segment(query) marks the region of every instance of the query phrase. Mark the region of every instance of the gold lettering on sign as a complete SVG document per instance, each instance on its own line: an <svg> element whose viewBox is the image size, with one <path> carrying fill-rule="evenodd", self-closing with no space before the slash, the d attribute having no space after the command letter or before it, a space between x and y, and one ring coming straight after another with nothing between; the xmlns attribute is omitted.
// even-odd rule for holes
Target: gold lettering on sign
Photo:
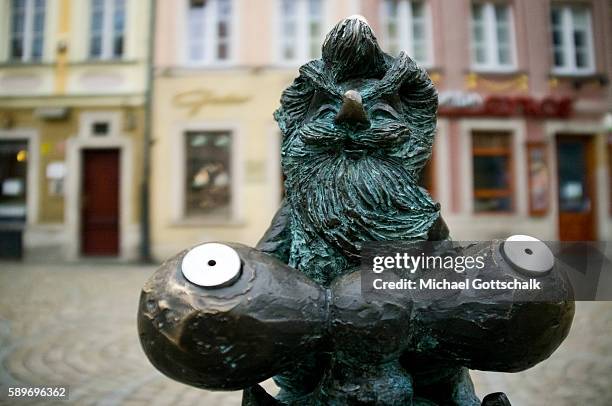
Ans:
<svg viewBox="0 0 612 406"><path fill-rule="evenodd" d="M512 90L529 91L529 77L525 74L521 74L508 80L490 80L482 77L475 73L469 73L465 79L465 85L467 89L473 90L479 87L490 92L507 92Z"/></svg>
<svg viewBox="0 0 612 406"><path fill-rule="evenodd" d="M197 114L205 105L220 105L241 104L250 100L250 96L242 96L233 94L221 95L217 95L213 92L209 90L195 90L176 94L173 98L174 105L180 108L187 108L189 117Z"/></svg>

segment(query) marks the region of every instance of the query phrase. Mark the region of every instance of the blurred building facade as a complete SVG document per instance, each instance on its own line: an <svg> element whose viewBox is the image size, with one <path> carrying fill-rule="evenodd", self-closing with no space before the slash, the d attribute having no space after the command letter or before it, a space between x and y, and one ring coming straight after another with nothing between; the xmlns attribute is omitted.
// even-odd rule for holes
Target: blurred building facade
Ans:
<svg viewBox="0 0 612 406"><path fill-rule="evenodd" d="M149 2L134 0L0 0L0 229L3 256L19 256L19 250L38 260L75 259L85 255L114 256L125 259L136 259L138 244L138 189L141 171L144 96L146 87Z"/></svg>
<svg viewBox="0 0 612 406"><path fill-rule="evenodd" d="M488 239L522 233L545 239L610 239L612 232L611 141L603 126L603 117L612 110L612 91L609 82L612 71L612 6L605 0L158 0L155 38L153 127L150 224L153 255L160 260L200 241L229 240L254 245L266 229L281 200L283 185L279 159L280 132L272 117L283 89L291 83L302 63L319 56L324 35L341 18L355 14L365 15L385 50L393 55L404 49L429 71L440 92L439 126L433 157L422 179L440 204L455 239ZM148 25L151 1L129 0L0 0L0 226L1 240L10 252L17 230L23 230L25 252L34 257L74 259L86 255L110 255L125 259L135 259L140 239L138 234L146 94Z"/></svg>
<svg viewBox="0 0 612 406"><path fill-rule="evenodd" d="M459 0L263 0L255 2L235 0L187 0L176 2L159 1L156 56L152 243L157 256L164 257L203 240L229 240L255 244L279 205L283 185L279 163L280 134L271 114L278 106L280 94L296 75L299 64L319 56L322 39L336 21L351 14L365 15L387 53L397 54L402 48L427 69L440 91L440 116L434 156L424 176L424 183L440 203L454 239L485 239L525 233L544 239L609 239L612 233L610 188L610 142L601 121L612 108L609 80L612 66L610 6L606 0L567 1L543 0L479 1Z"/></svg>

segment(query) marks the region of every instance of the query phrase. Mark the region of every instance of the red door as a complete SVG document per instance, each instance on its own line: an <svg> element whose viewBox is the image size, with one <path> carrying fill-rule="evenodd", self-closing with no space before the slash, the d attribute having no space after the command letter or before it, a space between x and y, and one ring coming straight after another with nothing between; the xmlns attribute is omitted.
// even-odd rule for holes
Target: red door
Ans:
<svg viewBox="0 0 612 406"><path fill-rule="evenodd" d="M119 252L119 153L118 149L99 150L83 150L83 170L81 224L81 250L83 255L110 256L116 256Z"/></svg>
<svg viewBox="0 0 612 406"><path fill-rule="evenodd" d="M595 155L593 138L589 136L567 136L561 135L557 137L559 222L559 237L561 241L591 241L597 238L595 202L596 191L595 186Z"/></svg>

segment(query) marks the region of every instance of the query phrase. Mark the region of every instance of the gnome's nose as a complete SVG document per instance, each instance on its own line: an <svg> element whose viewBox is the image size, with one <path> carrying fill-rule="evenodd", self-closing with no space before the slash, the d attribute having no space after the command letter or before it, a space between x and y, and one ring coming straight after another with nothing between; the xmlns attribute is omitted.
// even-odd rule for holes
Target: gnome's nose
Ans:
<svg viewBox="0 0 612 406"><path fill-rule="evenodd" d="M343 96L343 104L335 119L335 123L340 124L345 124L357 127L368 128L370 123L362 103L362 98L359 92L355 90L348 90Z"/></svg>

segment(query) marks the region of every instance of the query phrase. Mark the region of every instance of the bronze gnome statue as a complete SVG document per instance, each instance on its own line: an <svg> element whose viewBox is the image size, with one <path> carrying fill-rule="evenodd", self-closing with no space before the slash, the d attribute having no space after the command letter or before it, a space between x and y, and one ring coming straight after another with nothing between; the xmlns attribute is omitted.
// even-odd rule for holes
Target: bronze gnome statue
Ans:
<svg viewBox="0 0 612 406"><path fill-rule="evenodd" d="M560 345L570 329L574 310L569 283L551 261L550 268L537 277L557 294L542 300L500 301L493 295L481 296L459 292L424 301L406 291L386 291L366 298L362 293L360 265L362 245L367 242L420 241L450 241L448 229L440 216L440 207L418 183L421 171L431 155L436 125L437 93L426 72L403 52L395 58L383 52L367 22L359 16L340 21L329 33L322 47L322 58L301 66L299 76L284 92L275 117L282 132L282 166L285 177L286 197L271 226L255 249L233 243L206 243L185 251L164 263L143 288L138 316L138 327L142 346L153 365L168 376L186 384L210 390L244 390L242 405L510 405L504 393L492 393L481 402L477 397L467 369L513 372L526 369L547 358ZM504 254L503 241L452 248L458 251L484 254L487 277L525 278L520 256ZM272 398L257 383L273 377L281 392ZM515 297L528 293L510 292Z"/></svg>

